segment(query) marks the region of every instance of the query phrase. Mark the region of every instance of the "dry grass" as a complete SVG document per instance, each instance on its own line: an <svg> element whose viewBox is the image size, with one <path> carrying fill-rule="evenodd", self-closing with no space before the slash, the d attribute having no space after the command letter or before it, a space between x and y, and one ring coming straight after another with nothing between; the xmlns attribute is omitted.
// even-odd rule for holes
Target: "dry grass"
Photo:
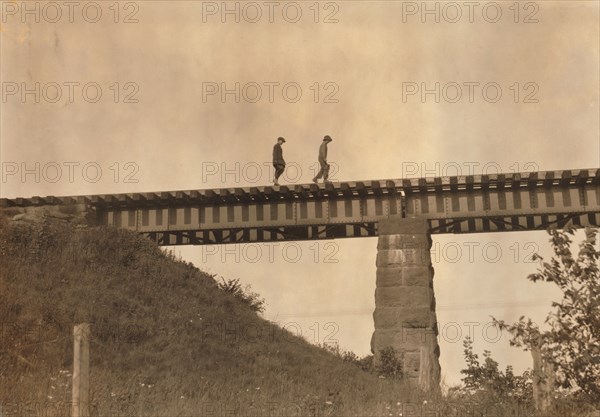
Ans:
<svg viewBox="0 0 600 417"><path fill-rule="evenodd" d="M91 357L91 395L93 416L398 416L516 415L506 407L498 409L497 404L473 403L464 398L442 398L425 393L403 381L383 379L289 333L260 317L241 301L219 289L212 277L162 251L152 243L130 232L109 228L78 229L65 223L47 220L37 224L20 224L2 219L0 223L0 315L2 322L0 342L0 413L5 417L14 415L69 416L73 324L87 322L92 324ZM530 415L532 410L520 410L519 415Z"/></svg>
<svg viewBox="0 0 600 417"><path fill-rule="evenodd" d="M107 228L77 230L67 225L48 222L42 225L2 225L2 265L0 284L0 316L4 325L0 343L0 401L7 415L19 405L24 410L68 409L72 363L72 325L81 322L92 323L91 358L92 401L95 415L222 415L231 412L240 415L291 415L378 415L381 408L415 399L419 400L424 394L400 381L381 379L293 335L260 317L237 299L219 289L212 277L166 254L149 241L127 231Z"/></svg>

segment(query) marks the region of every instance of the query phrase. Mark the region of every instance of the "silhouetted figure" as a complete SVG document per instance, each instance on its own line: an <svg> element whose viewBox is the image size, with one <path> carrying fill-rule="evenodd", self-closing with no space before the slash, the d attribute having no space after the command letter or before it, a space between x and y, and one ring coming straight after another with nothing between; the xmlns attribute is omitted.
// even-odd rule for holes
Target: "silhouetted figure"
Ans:
<svg viewBox="0 0 600 417"><path fill-rule="evenodd" d="M328 179L330 166L327 161L327 153L328 149L327 146L332 140L331 136L326 135L323 140L322 144L320 145L318 158L321 168L318 174L313 178L313 182L317 183L319 178L323 178L325 183L330 182Z"/></svg>
<svg viewBox="0 0 600 417"><path fill-rule="evenodd" d="M284 172L286 163L283 157L282 144L286 142L283 137L279 137L276 144L274 145L273 152L273 165L275 169L274 179L274 185L279 185L278 179L282 174Z"/></svg>

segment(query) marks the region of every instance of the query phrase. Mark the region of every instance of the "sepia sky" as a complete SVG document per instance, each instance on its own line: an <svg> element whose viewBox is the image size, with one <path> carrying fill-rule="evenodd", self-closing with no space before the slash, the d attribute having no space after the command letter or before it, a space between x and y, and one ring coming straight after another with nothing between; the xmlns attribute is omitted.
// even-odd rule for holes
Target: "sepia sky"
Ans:
<svg viewBox="0 0 600 417"><path fill-rule="evenodd" d="M591 168L600 166L599 105L599 5L597 1L475 2L472 10L466 2L351 1L239 2L168 1L77 2L71 11L60 2L27 2L28 14L23 2L3 1L0 27L2 95L0 122L1 197L70 195L267 185L271 179L270 157L277 136L285 136L284 156L289 165L283 184L307 183L315 175L318 147L324 134L332 136L329 155L338 181L483 173ZM321 342L338 338L341 348L367 354L373 326L376 238L329 242L221 247L181 247L175 251L209 272L247 282L268 301L267 318L299 327L306 338ZM541 284L531 284L524 278L537 267L526 258L534 251L549 253L545 232L436 236L434 259L438 320L448 333L440 339L442 372L447 383L459 383L462 360L462 338L455 333L457 322L464 338L473 322L476 350L490 349L502 365L514 364L518 371L531 364L530 355L509 347L506 335L495 341L493 328L486 337L480 332L491 316L512 321L525 314L541 322L555 292Z"/></svg>

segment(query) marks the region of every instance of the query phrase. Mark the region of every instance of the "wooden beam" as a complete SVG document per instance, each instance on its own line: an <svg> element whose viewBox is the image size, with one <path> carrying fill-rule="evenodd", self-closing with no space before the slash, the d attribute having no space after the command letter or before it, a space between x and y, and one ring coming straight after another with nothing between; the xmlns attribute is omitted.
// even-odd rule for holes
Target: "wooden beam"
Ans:
<svg viewBox="0 0 600 417"><path fill-rule="evenodd" d="M366 197L367 195L368 194L364 183L360 181L356 182L356 188L358 193L360 197Z"/></svg>
<svg viewBox="0 0 600 417"><path fill-rule="evenodd" d="M348 183L344 182L340 184L340 188L342 195L346 198L350 198L353 196L353 192Z"/></svg>
<svg viewBox="0 0 600 417"><path fill-rule="evenodd" d="M531 188L537 187L538 179L538 173L536 172L531 172L529 175L528 179L527 177L527 185L530 189Z"/></svg>
<svg viewBox="0 0 600 417"><path fill-rule="evenodd" d="M568 186L572 178L572 172L569 170L563 170L561 176L559 183L563 186Z"/></svg>
<svg viewBox="0 0 600 417"><path fill-rule="evenodd" d="M511 187L514 189L516 189L520 187L521 181L521 177L520 173L516 173L512 175L511 182Z"/></svg>
<svg viewBox="0 0 600 417"><path fill-rule="evenodd" d="M402 182L402 186L403 190L406 195L411 194L413 190L412 189L412 184L410 180L408 179L403 179Z"/></svg>
<svg viewBox="0 0 600 417"><path fill-rule="evenodd" d="M450 189L453 191L458 191L458 177L450 177Z"/></svg>
<svg viewBox="0 0 600 417"><path fill-rule="evenodd" d="M378 181L371 181L371 187L375 196L380 197L384 194L383 193L381 186L381 183Z"/></svg>
<svg viewBox="0 0 600 417"><path fill-rule="evenodd" d="M117 198L120 203L124 203L127 204L131 202L132 200L130 196L126 194L121 194L117 195Z"/></svg>
<svg viewBox="0 0 600 417"><path fill-rule="evenodd" d="M98 204L102 205L105 204L105 199L100 195L92 195L91 198L91 203L94 204L98 205Z"/></svg>
<svg viewBox="0 0 600 417"><path fill-rule="evenodd" d="M469 191L473 191L475 182L474 179L475 178L471 175L469 175L465 177L465 179L466 189Z"/></svg>
<svg viewBox="0 0 600 417"><path fill-rule="evenodd" d="M505 188L506 182L506 175L504 174L498 174L497 180L496 184L498 189L502 189Z"/></svg>
<svg viewBox="0 0 600 417"><path fill-rule="evenodd" d="M74 326L74 349L72 391L72 411L71 415L74 417L90 417L89 400L90 389L89 386L89 374L90 362L89 358L90 334L90 325L86 323Z"/></svg>
<svg viewBox="0 0 600 417"><path fill-rule="evenodd" d="M579 186L581 186L588 182L589 176L589 171L584 169L579 172L576 178L576 184Z"/></svg>
<svg viewBox="0 0 600 417"><path fill-rule="evenodd" d="M600 185L600 169L597 169L593 178L592 183L594 185Z"/></svg>
<svg viewBox="0 0 600 417"><path fill-rule="evenodd" d="M543 183L544 187L548 188L552 187L555 177L555 173L551 171L545 173Z"/></svg>
<svg viewBox="0 0 600 417"><path fill-rule="evenodd" d="M242 201L246 201L247 196L248 198L248 193L242 188L236 188L234 191L234 195L236 196L238 200Z"/></svg>
<svg viewBox="0 0 600 417"><path fill-rule="evenodd" d="M481 178L481 186L482 190L487 191L489 190L490 183L490 179L489 175L482 175Z"/></svg>
<svg viewBox="0 0 600 417"><path fill-rule="evenodd" d="M395 182L392 180L386 180L385 183L386 191L387 189L388 194L392 195L396 195L397 194L397 190Z"/></svg>

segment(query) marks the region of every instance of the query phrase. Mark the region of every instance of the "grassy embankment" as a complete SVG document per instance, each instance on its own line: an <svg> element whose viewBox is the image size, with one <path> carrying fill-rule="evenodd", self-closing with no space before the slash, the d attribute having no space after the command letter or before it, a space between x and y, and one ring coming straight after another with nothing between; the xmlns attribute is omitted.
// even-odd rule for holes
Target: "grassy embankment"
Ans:
<svg viewBox="0 0 600 417"><path fill-rule="evenodd" d="M400 381L380 378L264 320L241 301L218 288L214 279L191 265L173 258L145 239L127 231L108 228L78 229L65 223L48 221L37 224L3 221L1 230L2 256L0 276L0 316L3 322L0 343L0 400L6 416L20 409L24 414L69 409L72 362L72 330L74 323L92 322L91 357L91 392L94 414L103 416L112 415L223 415L237 409L237 415L362 415L399 414L403 403L424 401L426 395Z"/></svg>
<svg viewBox="0 0 600 417"><path fill-rule="evenodd" d="M383 378L287 332L256 314L247 304L219 288L211 276L161 250L151 242L131 232L110 228L83 228L52 218L34 222L8 220L15 214L9 210L0 215L0 404L3 416L39 415L48 416L69 416L73 348L72 331L74 324L85 322L92 324L91 355L91 390L92 416L414 416L521 416L536 415L530 408L488 395L467 397L430 394L399 380ZM574 407L562 405L544 416L582 415L567 412Z"/></svg>

